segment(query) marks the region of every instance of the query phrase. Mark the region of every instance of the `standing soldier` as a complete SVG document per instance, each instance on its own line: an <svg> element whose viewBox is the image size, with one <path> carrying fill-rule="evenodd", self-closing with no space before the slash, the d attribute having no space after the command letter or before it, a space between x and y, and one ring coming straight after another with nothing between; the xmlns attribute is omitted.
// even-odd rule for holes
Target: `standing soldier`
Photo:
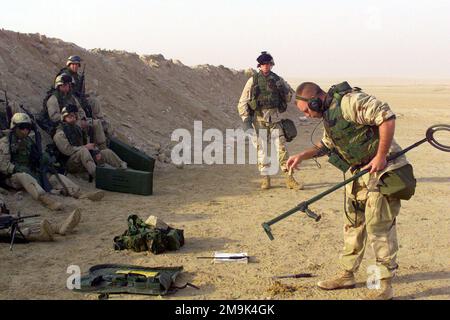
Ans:
<svg viewBox="0 0 450 320"><path fill-rule="evenodd" d="M270 143L270 138L273 130L278 129L280 134L277 149L279 164L282 170L286 175L286 187L292 189L301 189L304 187L296 181L288 172L286 164L288 157L288 152L286 148L286 140L281 123L281 113L285 112L287 105L291 99L293 90L283 79L271 71L274 65L274 61L271 55L264 50L257 59L259 72L254 74L247 82L242 93L238 106L238 112L244 123L244 130L255 129L257 134L254 141L257 149L258 157L258 168L262 177L261 189L269 189L271 186L268 171L269 164L268 161L267 148ZM259 129L265 129L267 133L266 138L260 133ZM265 143L260 139L266 139Z"/></svg>
<svg viewBox="0 0 450 320"><path fill-rule="evenodd" d="M107 164L117 168L127 168L127 164L120 159L112 150L108 149L99 150L94 143L90 142L87 136L77 124L77 120L78 112L76 106L70 105L62 110L61 120L63 120L58 127L54 137L54 141L58 149L64 156L68 157L66 164L67 172L76 173L87 171L91 177L95 177L96 165Z"/></svg>
<svg viewBox="0 0 450 320"><path fill-rule="evenodd" d="M78 56L74 55L69 57L66 63L66 67L60 70L58 76L62 74L69 74L73 79L73 87L72 89L73 93L79 101L88 118L96 119L101 121L104 130L106 134L112 134L110 122L107 122L101 110L101 106L99 100L92 97L85 93L85 80L84 69L81 75L79 73L79 68L80 70L82 59Z"/></svg>
<svg viewBox="0 0 450 320"><path fill-rule="evenodd" d="M392 279L398 267L397 262L398 247L396 229L396 219L399 213L401 199L407 200L414 194L415 184L412 168L404 155L387 163L387 156L402 150L393 138L395 129L395 115L388 105L365 93L358 88L351 88L346 81L333 87L326 94L316 83L304 82L296 90L296 105L307 117L323 118L325 130L322 141L315 146L289 158L287 167L297 169L301 161L328 154L330 162L345 173L349 170L353 174L370 167L370 173L363 176L346 186L346 197L344 222L344 249L339 261L343 272L335 278L317 283L320 288L326 290L342 289L355 287L354 273L359 269L365 251L366 242L374 249L379 285L377 290L371 290L367 299L393 299Z"/></svg>
<svg viewBox="0 0 450 320"><path fill-rule="evenodd" d="M30 132L33 126L31 120L27 114L21 113L16 113L11 120L11 131L4 137L0 139L0 172L4 178L5 184L15 189L25 189L34 199L39 201L51 210L57 211L62 209L62 204L49 196L41 185L40 181L47 179L52 189L59 193L67 192L71 196L75 198L88 198L94 201L100 200L105 193L99 191L86 194L82 194L79 186L74 183L64 175L56 174L46 174L41 172L41 163L44 159L43 154L39 154L39 149L36 143L30 136Z"/></svg>

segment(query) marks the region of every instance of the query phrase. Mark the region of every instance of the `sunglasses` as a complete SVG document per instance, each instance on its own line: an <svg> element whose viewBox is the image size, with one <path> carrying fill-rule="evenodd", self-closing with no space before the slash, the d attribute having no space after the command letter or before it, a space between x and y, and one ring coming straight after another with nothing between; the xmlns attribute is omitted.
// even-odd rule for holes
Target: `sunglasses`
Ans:
<svg viewBox="0 0 450 320"><path fill-rule="evenodd" d="M17 127L21 130L27 129L30 130L32 129L32 125L27 123L20 123L22 124L18 124Z"/></svg>

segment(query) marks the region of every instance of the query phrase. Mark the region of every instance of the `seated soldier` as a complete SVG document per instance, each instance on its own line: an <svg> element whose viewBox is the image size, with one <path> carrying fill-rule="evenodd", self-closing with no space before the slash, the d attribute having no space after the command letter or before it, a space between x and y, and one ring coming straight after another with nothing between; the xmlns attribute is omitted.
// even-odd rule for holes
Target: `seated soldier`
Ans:
<svg viewBox="0 0 450 320"><path fill-rule="evenodd" d="M78 109L78 125L91 136L93 141L102 149L106 148L106 138L101 121L92 118L87 115L81 106L79 101L72 92L73 78L67 74L60 74L55 80L55 84L54 89L50 90L44 100L43 113L41 116L42 119L39 124L45 130L53 137L57 126L61 120L61 110L69 105L75 105Z"/></svg>
<svg viewBox="0 0 450 320"><path fill-rule="evenodd" d="M6 136L0 139L0 172L6 185L15 189L25 189L34 199L39 201L51 210L56 211L62 209L62 204L50 197L49 193L46 192L41 185L45 185L44 182L48 181L48 192L59 193L65 193L75 198L88 198L94 201L99 200L103 197L104 193L100 191L86 194L82 194L79 186L63 175L58 174L42 173L41 162L45 158L38 147L35 141L30 136L30 132L33 127L32 121L27 114L21 113L16 113L11 120L11 129Z"/></svg>
<svg viewBox="0 0 450 320"><path fill-rule="evenodd" d="M75 96L79 101L88 118L96 119L101 121L105 134L110 135L112 132L111 124L107 121L101 110L101 105L98 99L86 94L85 83L84 68L81 76L79 73L79 68L80 70L82 60L79 56L73 55L68 58L66 63L66 67L62 68L59 72L57 76L64 74L69 74L73 80L72 91Z"/></svg>
<svg viewBox="0 0 450 320"><path fill-rule="evenodd" d="M81 213L80 209L76 209L61 223L56 223L52 224L46 219L40 220L39 222L38 218L33 218L27 219L20 225L20 229L23 234L28 241L53 241L54 234L65 235L73 230L79 223L81 219ZM4 201L0 197L0 209L1 207L0 217L3 215L8 215L10 214L6 207ZM7 234L10 238L10 230L0 230L1 231L0 235Z"/></svg>
<svg viewBox="0 0 450 320"><path fill-rule="evenodd" d="M66 163L67 172L76 173L87 172L91 177L95 177L96 165L102 165L106 164L116 168L127 168L127 164L118 157L112 150L108 149L98 150L97 144L90 142L87 136L77 124L78 111L75 105L70 105L62 110L62 121L58 127L54 137L54 141L59 151L64 155L69 157Z"/></svg>

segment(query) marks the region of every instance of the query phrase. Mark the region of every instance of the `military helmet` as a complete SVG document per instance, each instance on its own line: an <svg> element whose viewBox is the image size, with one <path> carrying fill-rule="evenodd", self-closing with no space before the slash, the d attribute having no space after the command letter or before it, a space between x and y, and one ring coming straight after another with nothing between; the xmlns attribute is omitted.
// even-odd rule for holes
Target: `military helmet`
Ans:
<svg viewBox="0 0 450 320"><path fill-rule="evenodd" d="M63 108L61 112L61 120L63 121L65 117L69 115L71 113L78 113L78 107L75 105L71 104L66 107Z"/></svg>
<svg viewBox="0 0 450 320"><path fill-rule="evenodd" d="M30 117L27 114L23 113L15 113L11 119L10 128L10 129L14 129L17 126L21 124L27 124L32 125L32 121Z"/></svg>
<svg viewBox="0 0 450 320"><path fill-rule="evenodd" d="M69 57L66 63L66 66L69 66L71 64L81 64L82 59L78 56L76 55L74 55Z"/></svg>
<svg viewBox="0 0 450 320"><path fill-rule="evenodd" d="M270 63L273 67L274 64L274 61L272 56L266 51L262 51L260 56L258 56L257 61L258 62L258 66L256 67L259 67L264 64Z"/></svg>
<svg viewBox="0 0 450 320"><path fill-rule="evenodd" d="M69 83L74 83L72 76L66 73L61 73L63 74L58 75L55 80L55 88L58 88L58 86Z"/></svg>

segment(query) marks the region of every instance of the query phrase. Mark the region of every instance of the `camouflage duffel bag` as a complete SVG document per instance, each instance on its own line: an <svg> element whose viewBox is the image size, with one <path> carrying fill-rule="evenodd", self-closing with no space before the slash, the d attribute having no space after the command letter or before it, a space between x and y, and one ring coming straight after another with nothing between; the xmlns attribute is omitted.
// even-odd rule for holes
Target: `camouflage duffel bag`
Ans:
<svg viewBox="0 0 450 320"><path fill-rule="evenodd" d="M184 244L184 230L168 227L167 229L157 228L146 223L136 215L130 215L128 218L128 229L120 236L116 236L114 239L114 250L122 250L129 249L136 252L149 251L155 254L162 253L166 251L171 251L180 249Z"/></svg>

